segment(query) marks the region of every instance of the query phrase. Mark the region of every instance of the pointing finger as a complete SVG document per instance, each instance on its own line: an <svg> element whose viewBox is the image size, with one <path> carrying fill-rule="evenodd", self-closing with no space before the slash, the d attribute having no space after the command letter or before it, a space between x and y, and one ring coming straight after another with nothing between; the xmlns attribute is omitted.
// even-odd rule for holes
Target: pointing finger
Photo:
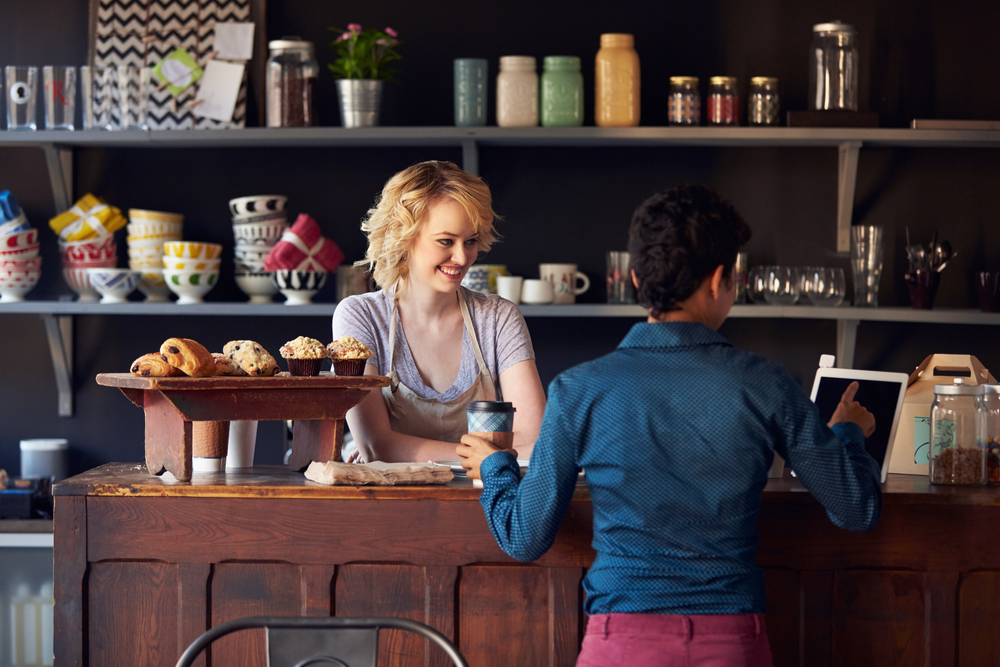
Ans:
<svg viewBox="0 0 1000 667"><path fill-rule="evenodd" d="M859 388L859 384L857 381L853 381L847 388L842 396L841 403L846 405L852 402Z"/></svg>

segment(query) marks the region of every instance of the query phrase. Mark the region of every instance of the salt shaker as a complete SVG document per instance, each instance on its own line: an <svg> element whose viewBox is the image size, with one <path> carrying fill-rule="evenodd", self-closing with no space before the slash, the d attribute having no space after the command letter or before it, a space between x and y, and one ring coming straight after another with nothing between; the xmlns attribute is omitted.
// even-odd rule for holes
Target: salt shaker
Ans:
<svg viewBox="0 0 1000 667"><path fill-rule="evenodd" d="M314 53L314 45L310 42L301 40L297 37L288 37L283 39L269 42L269 57L266 67L266 115L268 127L299 127L316 125L315 91L319 68Z"/></svg>
<svg viewBox="0 0 1000 667"><path fill-rule="evenodd" d="M836 21L814 25L810 57L808 110L858 110L859 64L859 55L856 30L853 26Z"/></svg>

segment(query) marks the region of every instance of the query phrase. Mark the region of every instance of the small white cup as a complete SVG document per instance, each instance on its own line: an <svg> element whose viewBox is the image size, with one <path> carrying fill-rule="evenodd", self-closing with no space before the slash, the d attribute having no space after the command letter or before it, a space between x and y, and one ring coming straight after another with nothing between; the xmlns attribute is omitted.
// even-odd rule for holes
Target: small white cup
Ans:
<svg viewBox="0 0 1000 667"><path fill-rule="evenodd" d="M520 301L526 304L548 304L553 302L554 298L554 290L551 281L540 279L523 279Z"/></svg>
<svg viewBox="0 0 1000 667"><path fill-rule="evenodd" d="M226 463L226 470L252 467L255 450L258 422L255 420L249 421L231 421L229 428L229 442Z"/></svg>
<svg viewBox="0 0 1000 667"><path fill-rule="evenodd" d="M496 276L496 289L498 295L516 304L520 303L523 278L519 276Z"/></svg>

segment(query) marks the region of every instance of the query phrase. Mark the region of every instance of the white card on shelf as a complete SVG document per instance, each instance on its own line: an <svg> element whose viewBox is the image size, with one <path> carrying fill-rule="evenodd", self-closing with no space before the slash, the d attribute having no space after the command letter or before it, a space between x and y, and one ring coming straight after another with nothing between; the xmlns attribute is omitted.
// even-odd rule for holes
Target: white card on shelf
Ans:
<svg viewBox="0 0 1000 667"><path fill-rule="evenodd" d="M244 73L245 65L212 60L207 64L200 82L197 98L200 102L192 109L193 115L221 121L231 121L235 108Z"/></svg>
<svg viewBox="0 0 1000 667"><path fill-rule="evenodd" d="M254 23L250 22L241 23L237 22L229 23L216 23L213 49L218 52L216 58L224 60L251 60L253 47Z"/></svg>

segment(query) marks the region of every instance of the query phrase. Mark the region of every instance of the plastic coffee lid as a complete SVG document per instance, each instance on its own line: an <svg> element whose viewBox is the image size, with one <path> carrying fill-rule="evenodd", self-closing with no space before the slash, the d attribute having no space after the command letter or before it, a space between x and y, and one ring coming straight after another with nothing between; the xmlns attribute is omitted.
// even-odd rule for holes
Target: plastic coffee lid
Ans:
<svg viewBox="0 0 1000 667"><path fill-rule="evenodd" d="M68 449L68 440L64 439L29 439L20 441L20 451L58 451Z"/></svg>
<svg viewBox="0 0 1000 667"><path fill-rule="evenodd" d="M985 394L984 385L966 385L962 377L954 378L953 384L943 385L934 385L934 393L937 395L969 395L973 396Z"/></svg>
<svg viewBox="0 0 1000 667"><path fill-rule="evenodd" d="M837 21L832 21L832 22L816 24L812 27L814 32L832 32L853 33L857 32L854 26Z"/></svg>
<svg viewBox="0 0 1000 667"><path fill-rule="evenodd" d="M510 402L488 401L473 401L468 404L466 412L515 412L516 410Z"/></svg>

